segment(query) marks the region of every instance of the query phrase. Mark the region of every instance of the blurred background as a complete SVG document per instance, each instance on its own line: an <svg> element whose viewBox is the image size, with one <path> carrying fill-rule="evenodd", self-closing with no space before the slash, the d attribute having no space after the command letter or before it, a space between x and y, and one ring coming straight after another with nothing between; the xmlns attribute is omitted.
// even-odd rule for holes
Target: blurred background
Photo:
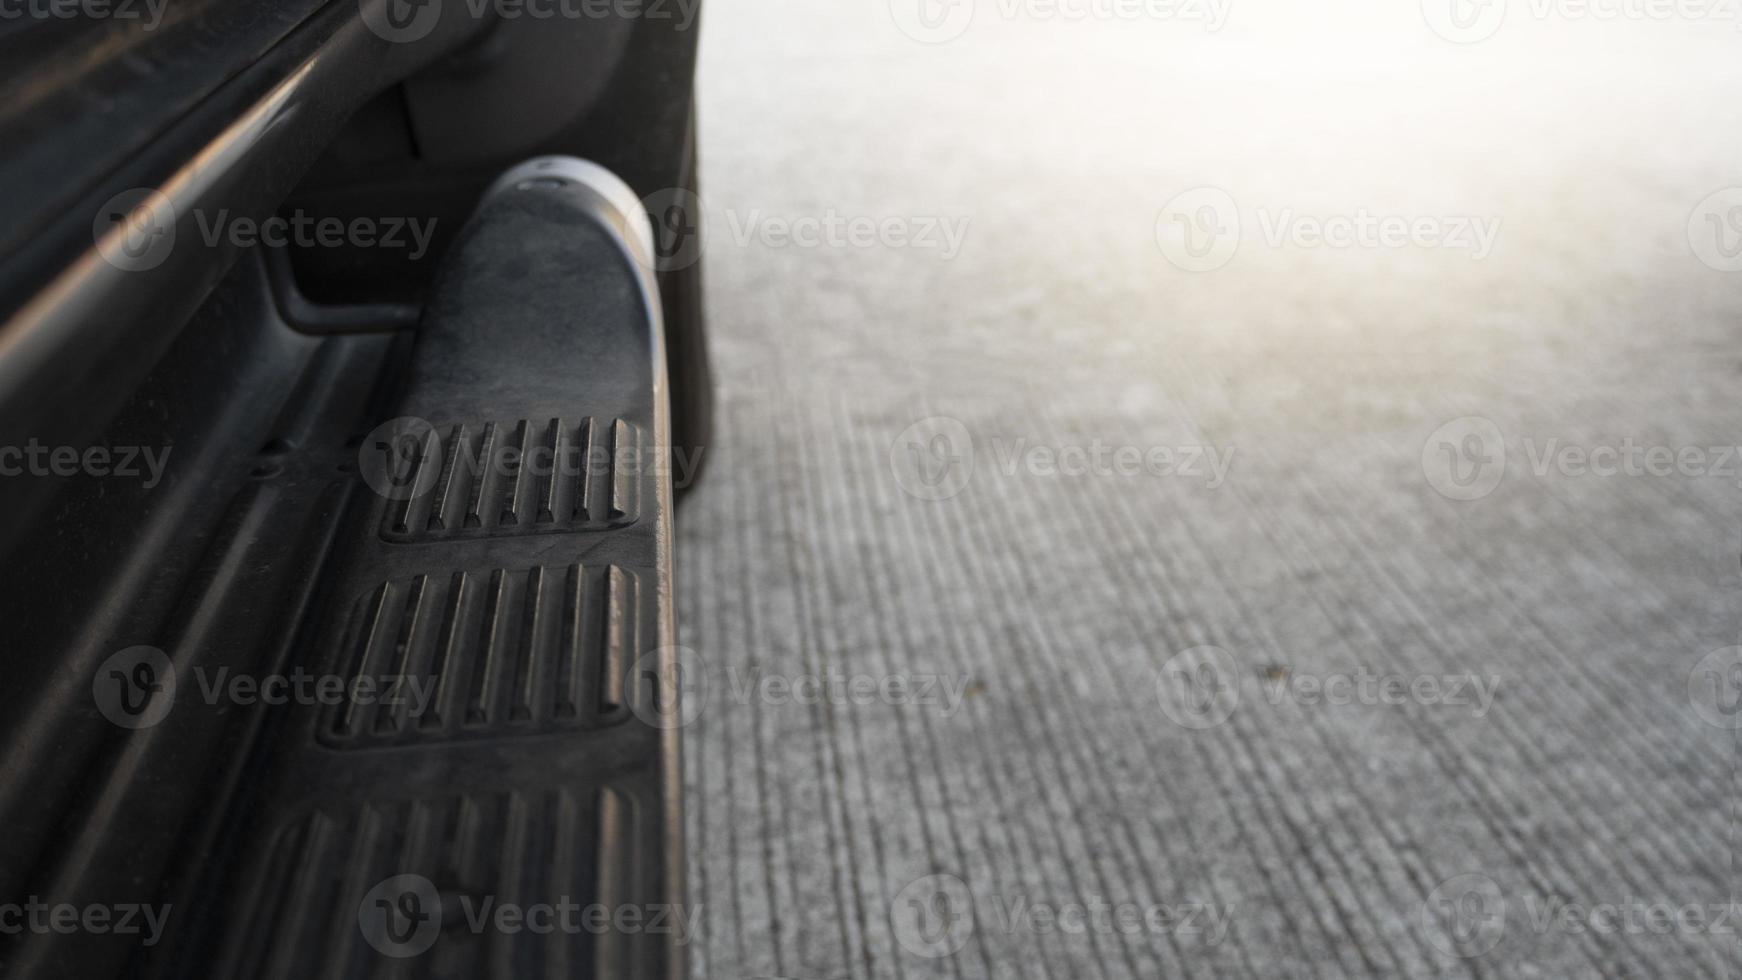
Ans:
<svg viewBox="0 0 1742 980"><path fill-rule="evenodd" d="M1234 0L1169 5L1061 0L708 0L699 92L707 289L721 404L708 480L679 522L684 636L710 666L706 713L686 732L692 902L701 905L699 976L1723 976L1742 963L1734 937L1711 927L1576 929L1553 917L1567 906L1717 908L1732 896L1736 742L1721 706L1734 697L1742 586L1742 462L1736 459L1742 300L1742 20L1721 5ZM937 705L775 704L730 693L757 674L935 677L960 682L958 699ZM1227 909L1226 929L1048 930L1011 911L1015 901ZM1394 675L1415 692L1400 702L1315 703L1296 681ZM1097 466L1094 447L1165 452L1165 468ZM1601 475L1588 464L1632 453L1639 465ZM1445 690L1457 679L1488 698L1460 705ZM941 893L964 915L925 924Z"/></svg>

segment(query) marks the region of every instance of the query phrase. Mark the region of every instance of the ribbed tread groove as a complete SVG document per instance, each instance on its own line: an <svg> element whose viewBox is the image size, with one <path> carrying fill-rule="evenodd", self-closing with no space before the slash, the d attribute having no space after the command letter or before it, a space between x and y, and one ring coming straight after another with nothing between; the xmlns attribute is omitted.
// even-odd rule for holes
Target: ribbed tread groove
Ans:
<svg viewBox="0 0 1742 980"><path fill-rule="evenodd" d="M656 598L651 571L616 565L576 565L428 574L382 584L359 601L345 630L345 690L375 693L324 707L318 738L336 748L360 748L593 729L616 724L628 716L628 672L636 658L657 646Z"/></svg>
<svg viewBox="0 0 1742 980"><path fill-rule="evenodd" d="M634 878L641 845L625 815L633 811L614 790L559 787L532 791L483 792L427 799L367 803L346 812L316 812L280 830L243 898L246 934L231 939L228 967L219 974L231 977L331 977L343 980L464 976L570 979L575 976L608 976L607 965L625 962L623 937L590 930L576 913L567 929L502 931L492 927L494 912L503 906L630 904L636 899L622 887ZM364 933L358 916L374 888L401 875L426 881L440 908L419 908L440 918L440 931L425 949L399 957L379 950Z"/></svg>
<svg viewBox="0 0 1742 980"><path fill-rule="evenodd" d="M422 489L416 496L390 504L380 530L384 539L402 543L546 533L611 530L633 524L640 518L642 478L650 461L641 428L624 420L588 417L571 420L555 418L454 425L432 432L397 474L396 485Z"/></svg>

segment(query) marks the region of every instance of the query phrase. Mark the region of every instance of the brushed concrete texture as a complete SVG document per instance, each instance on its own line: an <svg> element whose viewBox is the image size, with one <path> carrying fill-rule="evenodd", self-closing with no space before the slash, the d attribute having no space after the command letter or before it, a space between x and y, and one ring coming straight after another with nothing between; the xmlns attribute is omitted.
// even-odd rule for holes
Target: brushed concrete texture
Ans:
<svg viewBox="0 0 1742 980"><path fill-rule="evenodd" d="M708 297L721 395L708 477L680 514L681 627L706 683L684 737L697 977L1720 977L1742 968L1732 901L1738 742L1723 725L1742 613L1742 463L1719 448L1742 443L1742 277L1700 261L1698 235L1741 237L1711 193L1742 182L1742 37L1730 19L1594 19L1517 1L1492 39L1459 45L1436 36L1417 2L1235 0L1220 31L1182 20L1048 17L1045 5L980 0L965 34L938 45L912 41L884 0L708 0L700 89ZM1239 247L1211 272L1163 248L1205 201L1234 202ZM1325 247L1311 231L1418 218L1441 239ZM1636 474L1593 475L1580 466L1633 452ZM1646 448L1678 454L1654 476Z"/></svg>

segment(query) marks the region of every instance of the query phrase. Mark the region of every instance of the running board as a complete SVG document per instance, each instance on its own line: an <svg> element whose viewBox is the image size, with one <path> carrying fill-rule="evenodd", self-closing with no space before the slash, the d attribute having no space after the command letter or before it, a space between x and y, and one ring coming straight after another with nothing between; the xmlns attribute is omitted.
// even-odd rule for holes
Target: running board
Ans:
<svg viewBox="0 0 1742 980"><path fill-rule="evenodd" d="M9 757L14 786L0 814L38 814L14 850L33 849L3 884L53 902L155 910L153 935L28 933L9 941L0 968L44 976L681 978L687 975L679 748L673 717L674 623L669 411L651 232L638 199L608 171L572 158L541 158L516 167L493 186L452 248L415 335L302 336L290 330L259 288L246 315L270 322L252 335L264 381L236 392L276 407L218 413L233 425L178 444L165 480L188 505L134 529L132 564L158 566L118 592L130 607L68 659L84 668L72 681L44 674L40 686L83 687L22 724L73 753L42 769L42 792L24 792L32 762ZM168 361L194 359L223 332L194 325Z"/></svg>

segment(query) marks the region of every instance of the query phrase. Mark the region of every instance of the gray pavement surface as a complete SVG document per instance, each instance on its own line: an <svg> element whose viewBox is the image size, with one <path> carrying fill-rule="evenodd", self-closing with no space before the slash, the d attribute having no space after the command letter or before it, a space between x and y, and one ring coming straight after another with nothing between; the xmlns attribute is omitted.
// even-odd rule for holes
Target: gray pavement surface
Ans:
<svg viewBox="0 0 1742 980"><path fill-rule="evenodd" d="M1737 677L1742 628L1742 459L1742 272L1739 194L1711 196L1742 181L1742 36L1723 15L1604 20L1516 2L1493 36L1461 45L1436 35L1417 3L1235 1L1219 31L1176 19L1062 19L1043 5L981 0L956 38L881 0L708 0L700 87L708 294L720 397L711 470L680 514L681 628L703 678L684 734L696 977L1724 977L1742 969L1736 894Z"/></svg>

